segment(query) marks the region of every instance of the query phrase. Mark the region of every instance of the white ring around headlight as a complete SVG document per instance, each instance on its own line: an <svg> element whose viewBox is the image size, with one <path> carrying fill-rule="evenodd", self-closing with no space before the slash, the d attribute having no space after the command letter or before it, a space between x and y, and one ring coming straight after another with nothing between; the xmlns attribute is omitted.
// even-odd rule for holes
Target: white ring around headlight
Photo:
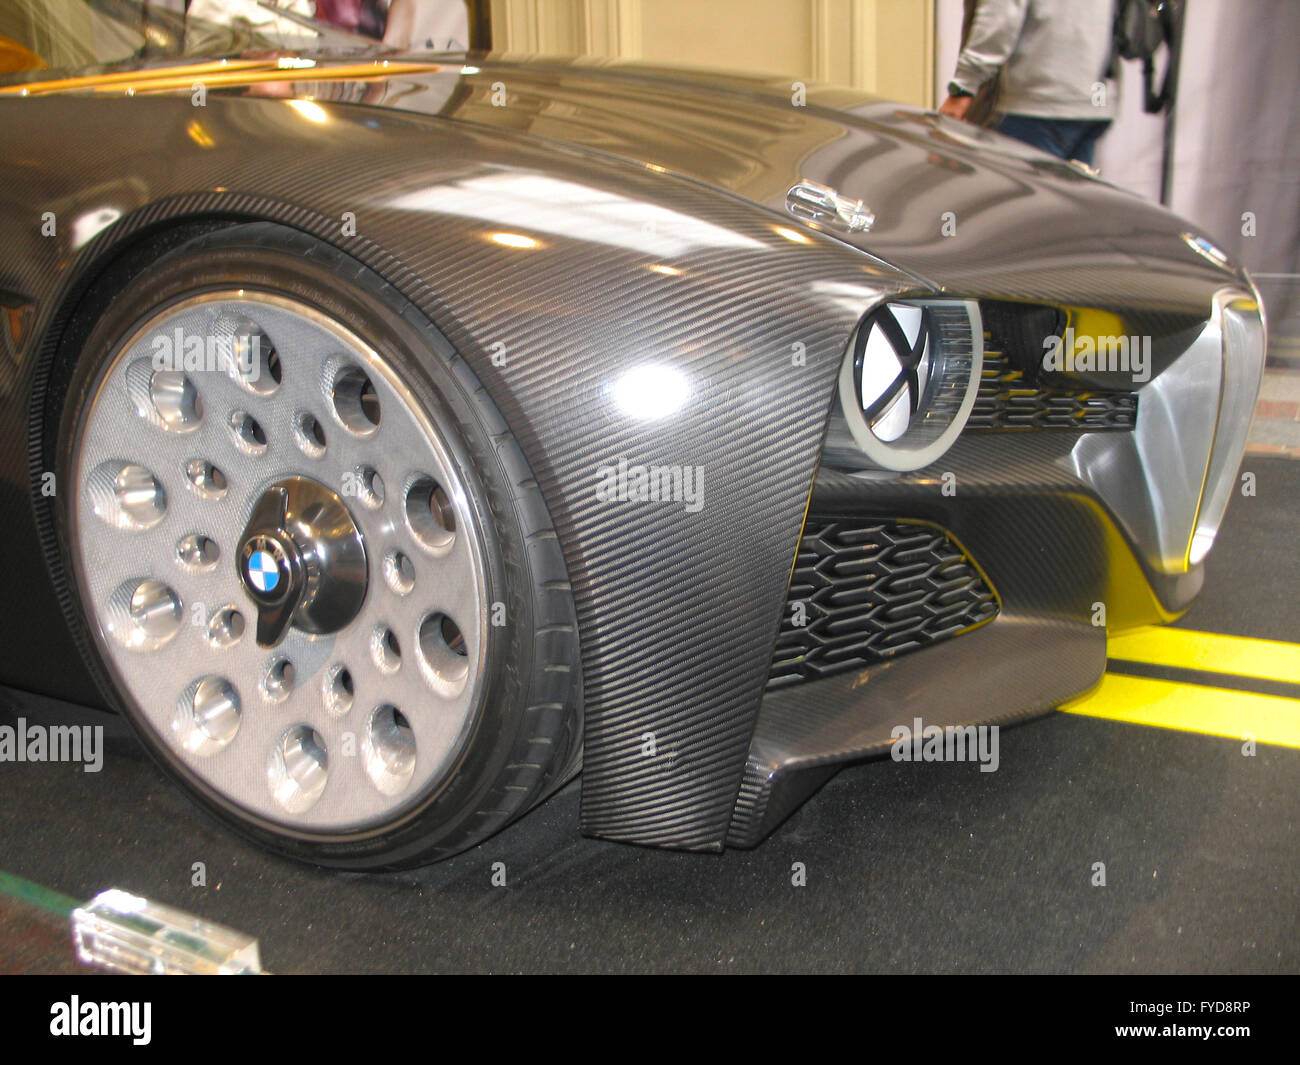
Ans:
<svg viewBox="0 0 1300 1065"><path fill-rule="evenodd" d="M908 472L930 466L949 450L965 426L976 399L982 371L983 329L978 303L973 300L911 300L885 302L863 318L848 347L839 376L840 405L853 438L871 465L887 471ZM865 330L883 330L881 314L904 315L908 321L919 321L918 330L933 324L938 335L939 351L927 350L920 363L926 366L926 379L919 383L918 405L905 430L890 440L881 438L866 418L855 375L856 350ZM864 343L864 357L870 360L873 337L867 333ZM919 333L905 338L920 343Z"/></svg>

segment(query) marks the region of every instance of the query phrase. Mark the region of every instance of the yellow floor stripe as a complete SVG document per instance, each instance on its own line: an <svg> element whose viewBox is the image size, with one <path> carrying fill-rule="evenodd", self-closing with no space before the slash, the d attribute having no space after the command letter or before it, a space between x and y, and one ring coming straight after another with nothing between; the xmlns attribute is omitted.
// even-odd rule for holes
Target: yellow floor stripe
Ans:
<svg viewBox="0 0 1300 1065"><path fill-rule="evenodd" d="M1090 695L1060 707L1065 713L1240 739L1251 737L1261 743L1300 748L1300 700L1220 688L1108 673L1097 690Z"/></svg>
<svg viewBox="0 0 1300 1065"><path fill-rule="evenodd" d="M1156 626L1109 638L1108 657L1170 667L1215 672L1292 683L1300 683L1300 644L1295 644Z"/></svg>

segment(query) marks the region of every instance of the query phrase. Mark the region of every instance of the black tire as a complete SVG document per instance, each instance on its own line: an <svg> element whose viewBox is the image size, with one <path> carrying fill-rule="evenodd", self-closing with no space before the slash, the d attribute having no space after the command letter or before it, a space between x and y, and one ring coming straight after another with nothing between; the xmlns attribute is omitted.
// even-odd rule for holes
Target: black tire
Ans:
<svg viewBox="0 0 1300 1065"><path fill-rule="evenodd" d="M488 627L484 697L453 771L391 822L352 832L320 833L279 825L237 804L194 775L158 735L115 675L85 597L77 561L69 491L61 494L56 516L64 573L73 606L72 626L105 698L129 718L143 743L171 778L221 821L272 850L316 864L357 869L403 868L434 861L474 845L505 826L577 773L581 748L581 679L576 617L565 565L548 511L521 450L488 394L446 339L415 306L367 267L331 246L298 231L268 223L239 224L200 234L144 263L138 255L102 276L78 306L85 341L61 360L66 393L56 420L58 484L76 485L75 455L91 399L116 352L141 323L163 308L197 293L234 286L284 296L308 305L362 338L394 368L419 404L456 428L450 445L480 528L489 602L505 603L505 624Z"/></svg>

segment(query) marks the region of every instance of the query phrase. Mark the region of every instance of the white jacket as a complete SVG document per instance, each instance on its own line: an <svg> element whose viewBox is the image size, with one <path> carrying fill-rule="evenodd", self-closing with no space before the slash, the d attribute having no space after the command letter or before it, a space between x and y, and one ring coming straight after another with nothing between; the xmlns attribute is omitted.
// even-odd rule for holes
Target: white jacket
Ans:
<svg viewBox="0 0 1300 1065"><path fill-rule="evenodd" d="M1085 120L1113 119L1117 113L1118 83L1106 80L1105 71L1111 52L1114 0L979 0L966 46L959 56L953 81L972 94L1001 68L1003 73L998 111L1040 117Z"/></svg>

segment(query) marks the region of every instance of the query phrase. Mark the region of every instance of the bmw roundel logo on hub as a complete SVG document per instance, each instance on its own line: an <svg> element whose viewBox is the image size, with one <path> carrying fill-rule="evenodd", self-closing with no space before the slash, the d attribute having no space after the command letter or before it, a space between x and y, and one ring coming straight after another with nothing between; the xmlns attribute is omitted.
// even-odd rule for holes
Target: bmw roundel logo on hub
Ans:
<svg viewBox="0 0 1300 1065"><path fill-rule="evenodd" d="M273 538L263 534L252 537L245 544L241 552L242 579L251 593L262 600L270 602L278 601L288 590L290 579L289 560L284 547Z"/></svg>
<svg viewBox="0 0 1300 1065"><path fill-rule="evenodd" d="M270 552L263 549L253 550L247 564L247 573L250 584L259 591L265 593L273 593L279 584L281 577L278 562Z"/></svg>

